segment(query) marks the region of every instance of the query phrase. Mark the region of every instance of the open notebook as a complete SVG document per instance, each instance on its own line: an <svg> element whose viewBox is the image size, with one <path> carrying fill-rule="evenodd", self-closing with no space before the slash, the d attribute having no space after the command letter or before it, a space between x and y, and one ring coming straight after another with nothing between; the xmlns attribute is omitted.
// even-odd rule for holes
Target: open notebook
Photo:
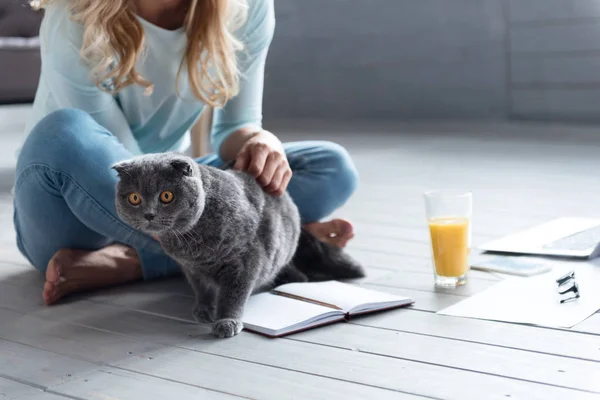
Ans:
<svg viewBox="0 0 600 400"><path fill-rule="evenodd" d="M380 311L412 304L412 299L367 289L350 284L333 281L308 283L292 283L279 286L269 293L262 293L251 296L247 303L243 319L245 329L249 331L262 334L271 337L278 337L335 322L347 320L356 315Z"/></svg>

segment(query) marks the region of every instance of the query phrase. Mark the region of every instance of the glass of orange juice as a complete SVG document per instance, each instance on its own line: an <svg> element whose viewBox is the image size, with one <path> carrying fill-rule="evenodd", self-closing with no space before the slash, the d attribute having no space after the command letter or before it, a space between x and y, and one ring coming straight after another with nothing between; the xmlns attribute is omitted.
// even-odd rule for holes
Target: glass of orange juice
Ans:
<svg viewBox="0 0 600 400"><path fill-rule="evenodd" d="M472 192L448 191L432 191L425 193L425 205L431 243L435 282L436 286L445 287L455 287L466 283L470 266L468 257L470 252L471 242Z"/></svg>

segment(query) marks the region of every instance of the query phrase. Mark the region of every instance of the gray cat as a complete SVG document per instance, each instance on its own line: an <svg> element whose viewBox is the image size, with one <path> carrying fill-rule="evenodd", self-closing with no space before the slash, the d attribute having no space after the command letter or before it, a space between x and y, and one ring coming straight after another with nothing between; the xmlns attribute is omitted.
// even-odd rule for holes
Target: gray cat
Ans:
<svg viewBox="0 0 600 400"><path fill-rule="evenodd" d="M364 276L363 268L339 249L321 242L302 227L298 210L288 194L278 197L267 195L251 176L243 172L227 171L197 164L192 158L173 153L140 156L114 165L119 177L116 190L116 206L119 216L132 227L158 239L164 251L180 265L196 296L196 302L193 314L197 322L212 322L212 333L218 337L231 337L243 330L242 317L247 298L253 293L266 290L283 283L335 279L350 279Z"/></svg>

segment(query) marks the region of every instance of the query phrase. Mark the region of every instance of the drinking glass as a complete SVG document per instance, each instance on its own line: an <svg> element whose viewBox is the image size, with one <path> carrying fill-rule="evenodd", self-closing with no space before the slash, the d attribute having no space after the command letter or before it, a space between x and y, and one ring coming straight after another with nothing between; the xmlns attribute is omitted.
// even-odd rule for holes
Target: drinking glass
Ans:
<svg viewBox="0 0 600 400"><path fill-rule="evenodd" d="M442 287L455 287L466 283L468 273L470 269L469 258L471 243L472 197L472 192L450 191L432 191L424 194L426 213L430 236L435 285Z"/></svg>

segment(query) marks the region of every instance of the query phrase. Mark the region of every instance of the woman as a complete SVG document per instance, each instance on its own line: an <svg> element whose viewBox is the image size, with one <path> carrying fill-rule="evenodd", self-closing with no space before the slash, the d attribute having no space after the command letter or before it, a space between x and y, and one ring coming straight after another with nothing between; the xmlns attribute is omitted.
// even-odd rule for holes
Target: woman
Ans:
<svg viewBox="0 0 600 400"><path fill-rule="evenodd" d="M346 150L330 142L281 143L276 136L261 127L264 64L275 27L273 0L54 0L41 2L45 13L40 33L41 41L42 71L27 137L19 155L15 188L15 224L19 249L46 277L42 298L49 305L71 292L170 275L178 271L178 266L162 252L156 241L133 230L117 218L114 203L116 173L109 168L113 163L136 154L185 150L187 134L206 104L216 108L211 140L215 154L198 159L199 163L217 166L234 160L234 168L249 172L269 194L280 195L287 190L298 206L307 228L321 239L343 247L353 235L352 225L344 220L320 221L345 202L356 188L357 174Z"/></svg>

